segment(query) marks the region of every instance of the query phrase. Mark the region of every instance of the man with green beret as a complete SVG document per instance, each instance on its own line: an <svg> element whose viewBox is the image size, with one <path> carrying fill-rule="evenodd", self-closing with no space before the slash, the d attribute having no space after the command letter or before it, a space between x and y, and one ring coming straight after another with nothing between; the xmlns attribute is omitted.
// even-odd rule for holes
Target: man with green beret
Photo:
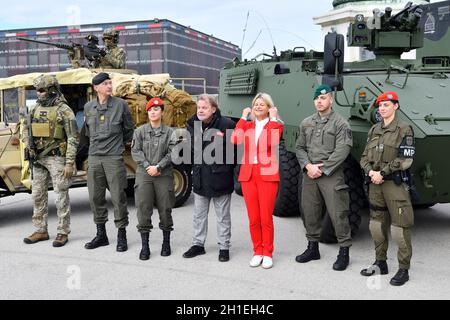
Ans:
<svg viewBox="0 0 450 320"><path fill-rule="evenodd" d="M348 187L345 183L343 164L352 146L352 132L347 121L332 109L333 99L331 86L321 84L314 92L314 105L318 112L300 122L299 134L296 144L296 155L303 172L303 180L301 194L301 203L308 242L308 247L302 254L296 257L296 262L303 263L320 259L318 244L321 232L323 213L323 206L325 205L333 224L340 247L337 259L333 265L333 269L340 271L345 270L349 263L349 248L351 244L351 231L348 219L349 203Z"/></svg>

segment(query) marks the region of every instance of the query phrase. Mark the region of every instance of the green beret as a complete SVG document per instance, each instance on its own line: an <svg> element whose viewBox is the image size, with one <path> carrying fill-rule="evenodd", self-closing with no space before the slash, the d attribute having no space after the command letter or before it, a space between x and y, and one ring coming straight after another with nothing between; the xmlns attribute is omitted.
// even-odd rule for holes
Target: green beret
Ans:
<svg viewBox="0 0 450 320"><path fill-rule="evenodd" d="M325 84L323 84L316 88L313 99L314 100L319 96L323 94L329 93L333 91L332 90L330 86Z"/></svg>

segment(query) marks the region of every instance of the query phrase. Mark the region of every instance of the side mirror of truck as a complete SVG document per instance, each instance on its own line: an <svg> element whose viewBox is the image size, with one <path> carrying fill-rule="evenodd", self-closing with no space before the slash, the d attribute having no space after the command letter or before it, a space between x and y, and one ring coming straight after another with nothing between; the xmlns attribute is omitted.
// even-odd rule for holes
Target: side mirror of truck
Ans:
<svg viewBox="0 0 450 320"><path fill-rule="evenodd" d="M338 91L343 91L343 78L341 75L343 71L344 61L344 36L335 32L327 34L325 37L324 52L324 74L322 79L322 83L330 86Z"/></svg>

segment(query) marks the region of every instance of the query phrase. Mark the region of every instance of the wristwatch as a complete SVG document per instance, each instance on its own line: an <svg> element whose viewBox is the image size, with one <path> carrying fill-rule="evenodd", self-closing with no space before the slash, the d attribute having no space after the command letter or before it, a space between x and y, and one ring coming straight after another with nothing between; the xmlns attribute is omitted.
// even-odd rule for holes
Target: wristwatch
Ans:
<svg viewBox="0 0 450 320"><path fill-rule="evenodd" d="M386 175L386 172L384 171L380 171L380 175L383 177L387 176Z"/></svg>

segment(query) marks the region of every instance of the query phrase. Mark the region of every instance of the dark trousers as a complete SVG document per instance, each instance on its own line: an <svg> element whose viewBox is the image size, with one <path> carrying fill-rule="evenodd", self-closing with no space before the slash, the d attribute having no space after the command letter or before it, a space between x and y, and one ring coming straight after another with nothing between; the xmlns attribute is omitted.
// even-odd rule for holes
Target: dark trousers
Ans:
<svg viewBox="0 0 450 320"><path fill-rule="evenodd" d="M127 199L125 191L127 184L126 170L122 156L89 156L88 161L88 187L90 203L94 216L94 223L101 224L108 222L108 213L106 205L106 189L108 189L111 195L111 200L114 207L114 221L117 228L127 227L128 223Z"/></svg>
<svg viewBox="0 0 450 320"><path fill-rule="evenodd" d="M135 203L137 210L138 223L137 228L139 232L149 232L153 227L151 220L155 200L159 215L159 228L164 231L173 231L173 222L171 212L175 201L174 188L174 181L172 175L168 175L153 177L149 176L146 172L139 170L136 172L135 189Z"/></svg>

